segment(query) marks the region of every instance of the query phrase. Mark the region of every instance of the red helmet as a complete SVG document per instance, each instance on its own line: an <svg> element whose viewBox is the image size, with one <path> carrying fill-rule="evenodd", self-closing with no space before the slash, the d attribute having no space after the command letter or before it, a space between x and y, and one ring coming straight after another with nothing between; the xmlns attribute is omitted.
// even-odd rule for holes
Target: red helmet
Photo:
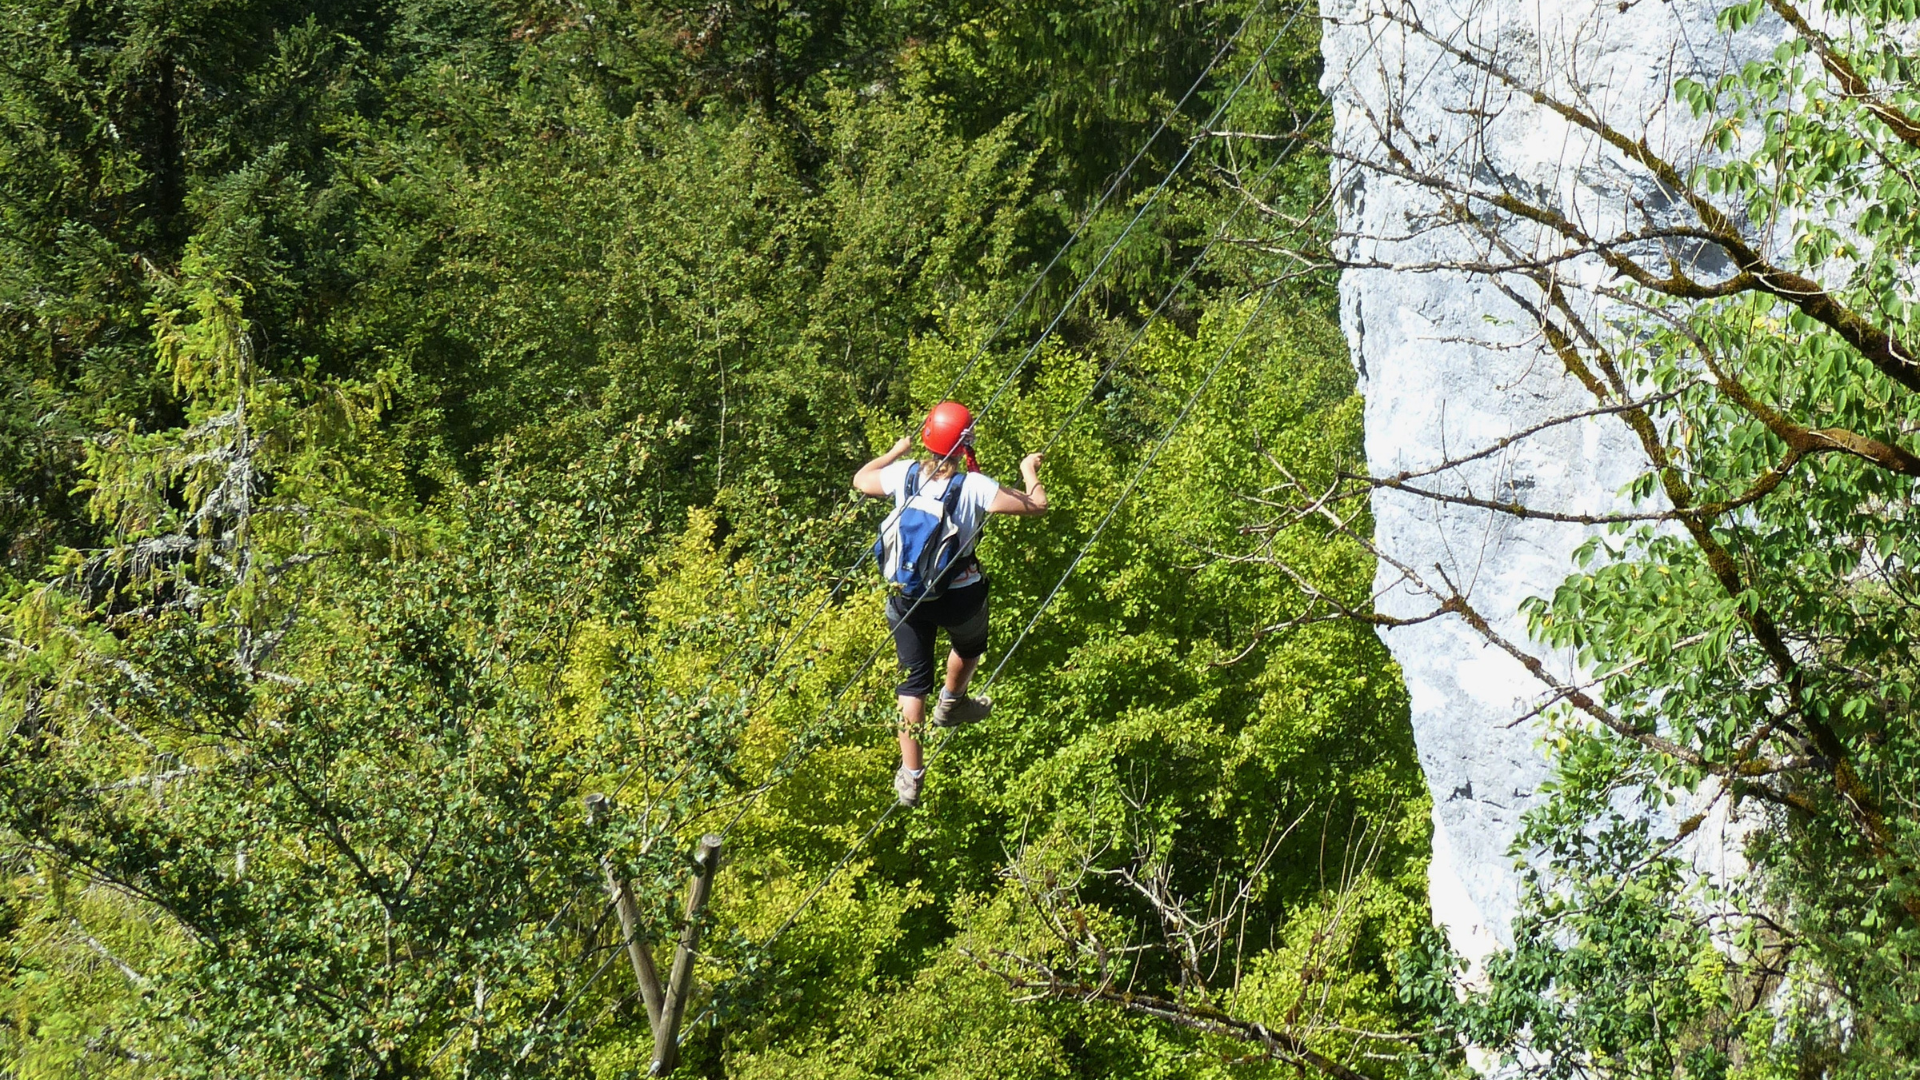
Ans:
<svg viewBox="0 0 1920 1080"><path fill-rule="evenodd" d="M951 455L957 446L963 445L971 448L973 420L969 410L958 402L946 401L934 406L921 428L920 441L927 450L943 457Z"/></svg>

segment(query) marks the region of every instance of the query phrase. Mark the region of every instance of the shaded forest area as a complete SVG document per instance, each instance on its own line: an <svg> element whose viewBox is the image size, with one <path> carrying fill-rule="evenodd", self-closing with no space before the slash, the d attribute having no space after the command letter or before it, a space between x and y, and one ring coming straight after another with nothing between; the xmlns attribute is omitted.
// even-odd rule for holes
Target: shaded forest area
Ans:
<svg viewBox="0 0 1920 1080"><path fill-rule="evenodd" d="M1270 529L1260 505L1279 465L1314 487L1360 465L1359 409L1325 271L1304 272L1260 242L1265 230L1321 227L1328 176L1314 14L1245 3L714 2L153 3L38 0L13 5L0 53L0 525L5 632L0 651L0 1072L22 1077L636 1076L654 1052L606 881L630 881L639 936L665 970L697 837L725 835L684 1026L683 1070L709 1077L1177 1077L1291 1075L1302 1051L1397 1070L1363 1053L1410 1022L1388 969L1426 924L1427 816L1398 677L1369 627L1331 620L1268 635L1311 603L1273 564L1303 568L1330 597L1364 609L1374 564L1362 543L1309 519ZM921 806L892 814L893 706L879 586L860 556L879 514L847 493L847 476L949 392L981 409L981 466L994 475L1047 446L1048 517L992 527L981 551L994 583L995 717L937 744ZM1215 1007L1296 1038L1247 1064L1245 1043L1189 1021ZM1184 1024L1095 1002L1114 991L1191 1005ZM608 819L590 826L581 797L610 794Z"/></svg>

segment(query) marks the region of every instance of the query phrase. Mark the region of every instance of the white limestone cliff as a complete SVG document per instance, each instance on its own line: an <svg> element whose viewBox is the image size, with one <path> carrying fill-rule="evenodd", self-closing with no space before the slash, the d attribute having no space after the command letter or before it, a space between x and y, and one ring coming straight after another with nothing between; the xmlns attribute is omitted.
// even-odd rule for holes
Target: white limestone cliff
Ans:
<svg viewBox="0 0 1920 1080"><path fill-rule="evenodd" d="M1540 340L1536 322L1486 276L1447 265L1487 259L1487 239L1447 218L1446 196L1421 178L1464 170L1567 208L1600 233L1626 219L1632 199L1659 200L1588 135L1461 60L1453 48L1485 48L1520 79L1539 80L1682 159L1697 151L1699 130L1671 96L1676 75L1724 72L1770 42L1764 29L1731 40L1713 25L1718 4L1607 0L1324 0L1325 89L1336 119L1334 177L1344 270L1340 286L1343 324L1366 397L1366 450L1375 476L1421 470L1596 404ZM1453 615L1381 631L1410 688L1415 739L1433 798L1434 847L1430 883L1435 916L1462 953L1475 961L1507 940L1520 880L1510 849L1523 813L1539 803L1549 767L1538 744L1543 683ZM1583 526L1529 520L1382 489L1374 497L1377 542L1386 554L1435 583L1450 582L1512 643L1530 642L1520 606L1527 597L1548 596L1573 568L1573 551L1591 533ZM1549 427L1481 459L1423 481L1438 490L1577 513L1624 509L1622 487L1646 465L1624 424L1609 415ZM1380 614L1414 619L1436 605L1384 561L1376 581ZM1607 309L1591 291L1604 277L1590 257L1558 266L1563 282L1603 326ZM1723 832L1711 827L1698 835L1697 860L1733 859ZM1543 251L1541 236L1510 227L1506 240L1520 253ZM1542 654L1564 680L1581 678L1569 657Z"/></svg>

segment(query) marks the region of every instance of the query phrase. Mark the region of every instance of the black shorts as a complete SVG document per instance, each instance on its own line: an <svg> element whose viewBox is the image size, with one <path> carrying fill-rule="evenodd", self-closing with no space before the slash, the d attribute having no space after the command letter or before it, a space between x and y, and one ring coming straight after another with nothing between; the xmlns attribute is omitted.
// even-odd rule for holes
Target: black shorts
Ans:
<svg viewBox="0 0 1920 1080"><path fill-rule="evenodd" d="M899 661L907 676L896 688L899 696L926 697L936 686L935 643L937 629L946 629L952 650L966 660L982 655L988 646L988 583L984 577L978 583L950 590L936 598L915 602L899 595L889 599L888 621L895 643Z"/></svg>

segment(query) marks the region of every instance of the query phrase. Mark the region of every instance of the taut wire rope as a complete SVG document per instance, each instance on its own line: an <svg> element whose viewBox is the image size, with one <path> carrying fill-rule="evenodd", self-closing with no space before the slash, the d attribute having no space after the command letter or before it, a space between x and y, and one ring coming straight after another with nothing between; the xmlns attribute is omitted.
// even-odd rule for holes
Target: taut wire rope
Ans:
<svg viewBox="0 0 1920 1080"><path fill-rule="evenodd" d="M1223 59L1227 56L1247 28L1265 7L1268 0L1262 0L1240 23L1181 97L1163 117L1154 131L1101 194L1092 209L1083 216L1073 232L1050 259L991 332L980 340L966 363L950 382L943 396L949 396L977 364L991 343L1007 327L1018 312L1037 291L1065 255L1075 244L1111 198L1123 185L1133 170ZM1017 363L1001 380L978 415L985 416L1014 380L1061 324L1067 314L1111 260L1114 254L1191 159L1199 141L1192 139L1181 156L1156 186L1122 230L1103 252L1093 268L1087 272L1036 340L1025 350ZM835 583L802 623L775 652L750 689L747 698L754 696L767 675L839 593L865 558L864 551L846 571L836 575ZM1295 9L1227 96L1202 125L1202 130L1210 130L1242 91L1259 68L1305 9L1301 7ZM568 901L546 921L540 933L544 937L576 904L587 889L583 888L575 891ZM854 677L835 694L828 707L828 716L881 652L877 649L861 666ZM563 1018L611 963L611 955L570 999L558 1016ZM727 825L725 830L730 831L751 805L771 787L771 782L760 786ZM631 781L638 767L637 763L625 769L612 797L617 797ZM871 838L893 810L890 805L853 850ZM807 741L797 738L775 768L776 773ZM722 663L715 671L699 698L704 699L729 663ZM458 1033L429 1060L429 1066L437 1061L454 1045ZM524 1058L544 1021L544 1016L535 1022L535 1029L521 1053ZM852 856L852 850L835 867L826 880L830 881ZM1201 260L1197 259L1179 281L1183 284ZM480 967L475 965L456 979L456 983ZM1215 237L1200 254L1202 259L1219 237ZM730 654L729 661L744 648L744 643ZM1084 401L1072 411L1075 416L1084 405ZM1089 395L1099 389L1097 381ZM1163 299L1159 307L1164 308L1167 299ZM803 904L810 903L815 892Z"/></svg>
<svg viewBox="0 0 1920 1080"><path fill-rule="evenodd" d="M1101 270L1193 155L1199 140L1190 140L1184 153L1105 251L1093 269L1085 276L1042 333L1003 378L975 418L975 424L984 417L1057 328ZM1150 317L1137 329L1124 350L1092 385L1069 415L1068 422L1092 399L1106 378L1130 352L1152 320L1158 316L1225 233L1225 225L1212 238L1162 298ZM1243 90L1261 64L1282 39L1305 8L1296 8L1259 54L1246 73L1203 126L1209 130ZM776 782L782 770L808 742L798 737L769 771L769 780L758 786L721 832L723 836L729 833L756 800ZM830 699L821 719L831 716L838 704L885 649L884 641L856 670L855 674ZM863 551L840 577L843 582L852 576L867 556ZM909 617L926 600L918 597L906 613ZM1064 422L1055 432L1048 449L1065 429ZM755 681L754 692L770 668L770 664ZM1244 199L1234 212L1236 217L1246 204ZM807 621L808 625L817 616L818 610Z"/></svg>
<svg viewBox="0 0 1920 1080"><path fill-rule="evenodd" d="M1081 281L1034 343L1025 350L1017 363L1002 377L988 402L975 417L976 424L982 418L1038 352L1039 348L1057 329L1067 314L1154 204L1192 157L1198 140L1193 140L1179 159L1103 253L1095 266ZM867 557L863 550L846 569L836 576L835 585L756 677L745 696L748 700L757 695L759 687L777 666L780 658L823 611L844 585L851 580ZM803 731L768 771L768 778L750 792L722 830L721 836L726 836L751 808L784 774L784 769L811 744ZM1304 8L1296 8L1265 46L1233 89L1215 109L1202 128L1210 129L1248 84L1252 76L1297 20ZM884 641L856 670L855 674L832 695L821 719L830 717L844 697L885 650ZM1189 277L1201 260L1196 259L1176 284L1176 288ZM634 771L630 768L613 795L618 796ZM1155 312L1156 316L1172 298L1173 289L1169 291ZM1217 235L1200 254L1202 259L1219 239ZM1087 399L1097 392L1100 383L1096 382L1087 392ZM911 615L924 600L918 598L906 614ZM1075 416L1085 404L1084 399L1072 412ZM1260 12L1257 10L1248 16L1249 21ZM1213 62L1218 62L1224 51ZM1138 331L1133 340L1138 341Z"/></svg>
<svg viewBox="0 0 1920 1080"><path fill-rule="evenodd" d="M1276 281L1265 289L1258 304L1243 323L1239 331L1186 401L1175 421L1161 437L1121 494L1115 501L1022 629L981 687L982 692L991 689L1015 652L1062 589L1068 579L1103 533L1173 436L1184 423L1201 396L1217 376L1222 367L1235 351L1271 298L1278 285ZM888 804L869 826L848 848L837 862L803 899L776 931L757 947L762 952L768 949L786 933L804 911L870 841L902 805L896 802ZM1051 447L1061 436L1070 422L1085 406L1091 396L1144 335L1148 325L1144 323L1133 334L1116 360L1109 364L1065 420L1056 428L1047 445ZM1250 202L1250 198L1243 198L1227 221L1203 249L1200 254L1162 298L1149 317L1149 323L1162 312L1180 287L1226 232L1226 228ZM882 642L856 669L854 676L845 682L830 700L824 715L830 716L846 693L864 676L866 671L884 650L886 643ZM1297 9L1249 70L1256 70L1302 9ZM772 786L768 783L761 786L725 827L728 832L743 817L750 804ZM1290 147L1262 172L1262 178L1268 176L1280 166L1294 147ZM943 732L939 741L929 748L927 758L929 762L944 744L950 732ZM584 993L587 987L583 986L575 995L561 1015L565 1015ZM612 963L609 959L589 980L588 985ZM1003 389L1019 369L1019 365L1000 383ZM1215 111L1216 118L1232 100L1231 94L1221 108ZM1021 365L1037 351L1037 345L1022 358ZM1071 304L1084 290L1084 284L1067 303ZM1181 160L1182 166L1191 155L1192 144ZM1247 83L1244 78L1235 88L1235 95ZM914 607L909 609L909 614L918 607L920 601L916 600ZM1058 317L1048 330L1049 334L1059 321ZM1141 215L1137 214L1129 226L1138 221ZM1163 180L1156 193L1167 185ZM1111 255L1114 246L1110 246L1107 255ZM605 1020L604 1015L594 1026ZM790 747L788 758L794 752ZM1107 260L1103 257L1101 265Z"/></svg>
<svg viewBox="0 0 1920 1080"><path fill-rule="evenodd" d="M1067 242L1060 248L991 335L981 341L959 373L949 383L942 396L949 396L984 355L987 345L1009 324L1014 313L1035 291L1132 170L1227 53L1253 19L1263 10L1267 0L1263 0L1241 23L1126 166L1102 194L1093 211L1086 215ZM1027 347L1015 365L1000 379L988 401L973 417L976 424L984 417L1059 326L1121 246L1191 158L1198 141L1190 140L1184 153L1165 174L1140 207L1080 281L1033 343ZM755 680L747 695L750 699L787 649L791 647L838 593L839 588L851 579L867 556L862 551L848 568L835 576L835 585L775 654ZM1229 94L1203 123L1202 129L1211 129L1305 9L1296 8ZM634 769L629 767L610 797L617 797L631 779ZM787 762L784 757L774 768L775 772ZM717 669L707 689L719 678Z"/></svg>

